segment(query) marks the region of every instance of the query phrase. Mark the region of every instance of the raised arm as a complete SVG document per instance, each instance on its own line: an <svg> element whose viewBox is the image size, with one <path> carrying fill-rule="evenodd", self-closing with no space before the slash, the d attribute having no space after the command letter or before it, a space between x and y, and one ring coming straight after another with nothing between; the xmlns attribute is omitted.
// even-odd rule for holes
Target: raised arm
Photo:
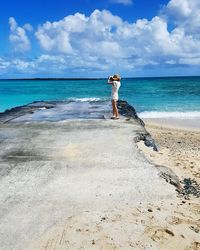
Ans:
<svg viewBox="0 0 200 250"><path fill-rule="evenodd" d="M108 84L113 84L113 80L112 82L111 77L109 77L107 83Z"/></svg>

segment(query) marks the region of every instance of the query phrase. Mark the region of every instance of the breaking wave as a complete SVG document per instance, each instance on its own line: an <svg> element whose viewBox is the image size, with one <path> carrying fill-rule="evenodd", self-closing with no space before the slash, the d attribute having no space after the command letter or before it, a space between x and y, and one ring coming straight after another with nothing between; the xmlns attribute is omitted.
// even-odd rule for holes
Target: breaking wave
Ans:
<svg viewBox="0 0 200 250"><path fill-rule="evenodd" d="M103 98L96 97L92 97L88 98L90 97L86 98L88 97L82 98L78 98L73 97L66 99L71 102L94 102L98 101L96 102L101 101L105 101L109 100L109 99L105 97Z"/></svg>

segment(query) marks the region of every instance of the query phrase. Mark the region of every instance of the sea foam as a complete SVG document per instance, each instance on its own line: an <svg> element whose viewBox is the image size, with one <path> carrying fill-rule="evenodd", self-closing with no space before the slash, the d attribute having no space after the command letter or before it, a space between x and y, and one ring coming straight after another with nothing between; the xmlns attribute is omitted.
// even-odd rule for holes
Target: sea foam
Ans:
<svg viewBox="0 0 200 250"><path fill-rule="evenodd" d="M137 114L140 116L138 117L143 118L169 118L186 119L193 119L200 118L200 111L183 112L169 112L153 111L145 111Z"/></svg>
<svg viewBox="0 0 200 250"><path fill-rule="evenodd" d="M67 100L71 102L71 101L74 102L91 102L100 101L104 101L108 99L106 98L92 97L88 98L90 97L86 98L88 97L83 98L79 98L71 97L72 98L67 98Z"/></svg>

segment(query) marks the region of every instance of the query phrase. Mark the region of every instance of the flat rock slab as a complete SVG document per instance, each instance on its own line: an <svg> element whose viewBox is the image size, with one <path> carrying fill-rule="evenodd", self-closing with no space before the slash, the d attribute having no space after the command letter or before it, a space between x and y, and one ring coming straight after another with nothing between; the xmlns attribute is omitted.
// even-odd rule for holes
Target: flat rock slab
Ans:
<svg viewBox="0 0 200 250"><path fill-rule="evenodd" d="M43 234L70 216L79 214L85 211L95 211L99 213L104 210L119 206L127 205L134 206L141 203L155 202L161 199L170 199L176 196L175 189L159 176L159 170L147 160L138 148L135 142L135 138L144 133L144 128L137 120L123 117L119 120L112 120L105 117L101 119L71 119L51 122L47 121L12 121L0 124L0 225L0 235L1 249L5 250L16 249L25 249L32 241L36 241Z"/></svg>

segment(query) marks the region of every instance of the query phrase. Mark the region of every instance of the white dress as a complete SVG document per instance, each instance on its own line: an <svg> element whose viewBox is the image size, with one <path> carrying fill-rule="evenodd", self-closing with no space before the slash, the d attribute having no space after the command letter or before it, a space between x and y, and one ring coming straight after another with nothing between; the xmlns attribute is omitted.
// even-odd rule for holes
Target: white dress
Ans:
<svg viewBox="0 0 200 250"><path fill-rule="evenodd" d="M115 99L113 100L118 100L118 91L121 85L120 81L113 81L112 84L113 82L112 87L112 91L111 96L112 100Z"/></svg>

